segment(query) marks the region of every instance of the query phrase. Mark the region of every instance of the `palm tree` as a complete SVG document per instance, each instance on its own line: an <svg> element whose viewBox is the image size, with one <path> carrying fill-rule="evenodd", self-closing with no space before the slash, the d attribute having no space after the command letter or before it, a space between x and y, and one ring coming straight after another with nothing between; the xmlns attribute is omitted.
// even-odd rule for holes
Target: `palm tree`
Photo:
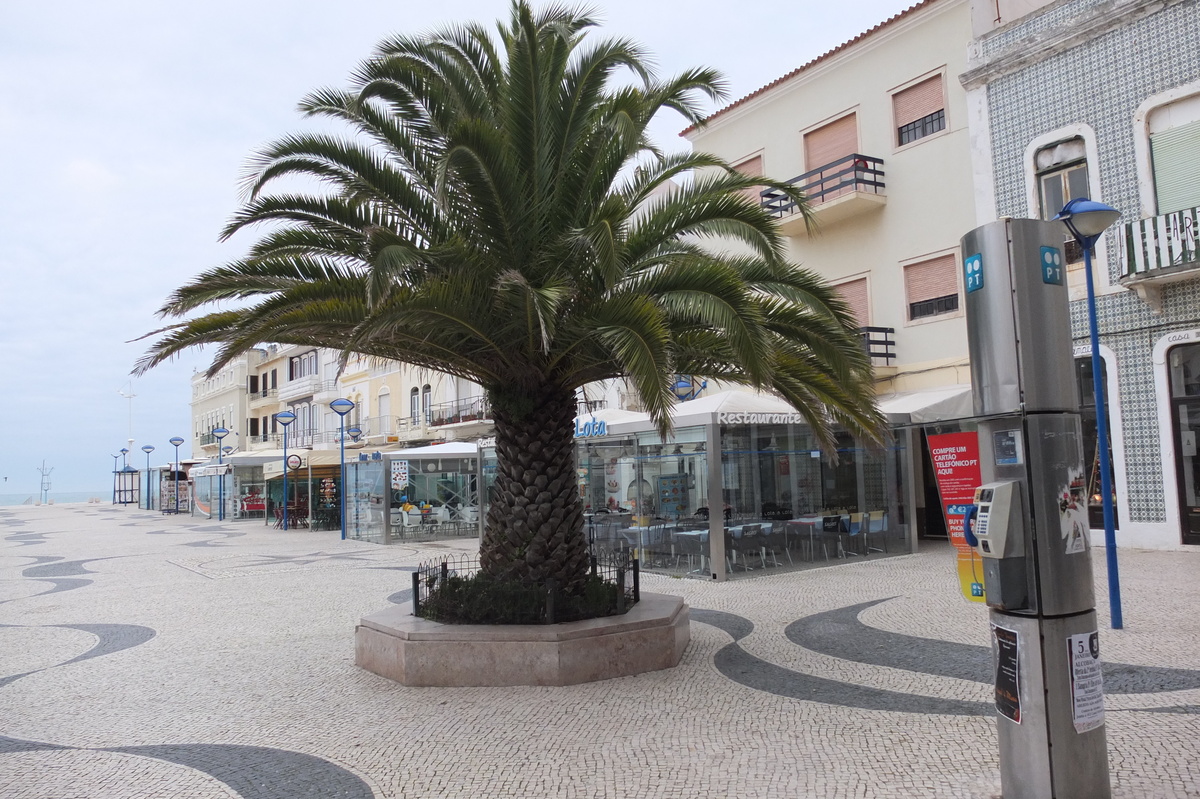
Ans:
<svg viewBox="0 0 1200 799"><path fill-rule="evenodd" d="M194 345L220 344L212 372L260 342L321 346L404 362L480 383L494 411L498 471L481 550L482 568L491 574L539 584L552 577L568 591L585 577L587 556L574 473L573 421L577 388L605 379L627 378L662 431L668 431L674 375L689 374L775 392L790 402L831 450L835 424L877 441L884 426L875 405L870 366L847 308L817 276L784 261L782 240L755 197L764 186L780 190L809 210L797 190L766 178L743 176L717 157L701 154L662 155L647 140L646 126L658 111L671 108L693 124L703 124L698 98L724 96L718 74L701 68L661 81L638 46L627 40L587 40L595 21L584 11L553 6L537 12L519 0L494 38L478 24L453 27L426 36L389 38L354 72L351 90L318 90L300 104L306 115L336 119L352 132L346 138L312 132L283 138L257 154L245 182L247 201L224 230L224 237L262 222L269 225L244 258L202 274L172 294L160 314L179 319L216 302L233 304L166 326L137 367L140 373ZM319 181L324 191L267 193L267 184L298 176ZM704 240L726 247L735 242L738 254L718 254Z"/></svg>

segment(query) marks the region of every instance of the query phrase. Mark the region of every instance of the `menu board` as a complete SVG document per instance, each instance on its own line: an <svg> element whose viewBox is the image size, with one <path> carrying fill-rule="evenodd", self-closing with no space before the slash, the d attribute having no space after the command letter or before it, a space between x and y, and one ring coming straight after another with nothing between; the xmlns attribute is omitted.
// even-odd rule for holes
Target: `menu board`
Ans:
<svg viewBox="0 0 1200 799"><path fill-rule="evenodd" d="M687 475L680 474L658 476L658 494L659 516L678 516L688 514Z"/></svg>

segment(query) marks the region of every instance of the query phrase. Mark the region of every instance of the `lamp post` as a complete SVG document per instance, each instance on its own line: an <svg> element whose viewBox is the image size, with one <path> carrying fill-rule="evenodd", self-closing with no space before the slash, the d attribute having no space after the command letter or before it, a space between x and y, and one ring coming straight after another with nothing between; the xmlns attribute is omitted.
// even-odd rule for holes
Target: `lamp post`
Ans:
<svg viewBox="0 0 1200 799"><path fill-rule="evenodd" d="M181 437L176 436L169 439L169 443L175 447L175 470L173 475L175 492L175 497L173 513L179 514L179 482L178 480L180 468L179 459L179 447L185 440Z"/></svg>
<svg viewBox="0 0 1200 799"><path fill-rule="evenodd" d="M120 451L122 458L122 471L124 471L128 468L127 459L127 455L130 450L126 448L122 448Z"/></svg>
<svg viewBox="0 0 1200 799"><path fill-rule="evenodd" d="M345 508L346 476L345 461L345 416L354 409L355 403L345 398L339 398L330 402L329 406L340 418L341 434L339 438L340 444L340 505L339 510L341 539L345 541L346 535Z"/></svg>
<svg viewBox="0 0 1200 799"><path fill-rule="evenodd" d="M1054 219L1063 223L1070 234L1081 247L1084 255L1092 371L1097 423L1097 444L1100 462L1102 501L1111 623L1112 629L1121 629L1123 625L1118 567L1116 551L1112 479L1111 479L1106 405L1102 375L1094 284L1092 272L1092 256L1094 245L1106 229L1120 218L1121 213L1112 207L1080 196L1069 201Z"/></svg>
<svg viewBox="0 0 1200 799"><path fill-rule="evenodd" d="M216 439L218 444L219 486L218 515L218 521L223 521L224 517L223 490L224 474L221 468L223 465L223 451L221 448L222 441L228 435L230 431L222 426L213 429L212 434Z"/></svg>
<svg viewBox="0 0 1200 799"><path fill-rule="evenodd" d="M150 454L155 450L155 446L147 444L141 447L142 451L146 454L147 475L146 484L146 509L151 510L151 488L150 465Z"/></svg>
<svg viewBox="0 0 1200 799"><path fill-rule="evenodd" d="M288 527L287 503L288 501L288 487L287 474L288 470L287 457L287 452L288 426L296 419L296 415L292 412L288 411L284 411L276 414L276 419L279 424L283 426L283 500L282 529L286 531Z"/></svg>
<svg viewBox="0 0 1200 799"><path fill-rule="evenodd" d="M112 504L117 504L117 459L121 457L119 453L113 455L114 461L113 473Z"/></svg>

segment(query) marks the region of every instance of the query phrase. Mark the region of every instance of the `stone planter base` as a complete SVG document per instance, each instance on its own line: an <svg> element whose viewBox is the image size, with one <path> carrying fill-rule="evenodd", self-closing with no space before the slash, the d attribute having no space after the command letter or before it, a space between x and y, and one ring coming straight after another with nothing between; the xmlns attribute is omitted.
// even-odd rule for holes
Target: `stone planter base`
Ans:
<svg viewBox="0 0 1200 799"><path fill-rule="evenodd" d="M413 617L411 604L398 605L362 618L355 632L355 661L358 666L408 686L444 686L570 685L630 675L677 666L690 640L689 609L681 597L642 592L640 602L625 615L551 625L449 625Z"/></svg>

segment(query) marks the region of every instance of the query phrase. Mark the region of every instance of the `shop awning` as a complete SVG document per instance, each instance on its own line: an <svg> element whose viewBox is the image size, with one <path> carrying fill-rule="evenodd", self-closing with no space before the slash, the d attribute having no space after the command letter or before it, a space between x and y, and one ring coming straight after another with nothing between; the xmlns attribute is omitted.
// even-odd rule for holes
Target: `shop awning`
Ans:
<svg viewBox="0 0 1200 799"><path fill-rule="evenodd" d="M878 397L879 408L893 425L923 424L966 418L973 415L972 387L968 384L947 386L910 392L895 393Z"/></svg>
<svg viewBox="0 0 1200 799"><path fill-rule="evenodd" d="M670 411L675 427L683 427L721 422L720 414L789 415L796 415L796 411L785 401L777 397L744 390L728 390L678 404ZM768 420L747 422L750 423L768 423ZM800 422L799 418L780 421ZM739 423L735 421L726 423Z"/></svg>
<svg viewBox="0 0 1200 799"><path fill-rule="evenodd" d="M281 449L262 449L234 453L225 457L224 462L237 466L248 466L265 464L275 460L281 463L285 452ZM289 448L289 453L298 452L303 454L304 450L297 450Z"/></svg>
<svg viewBox="0 0 1200 799"><path fill-rule="evenodd" d="M458 441L453 441L442 444L437 444L384 452L383 454L388 457L411 458L415 459L433 457L468 457L475 456L479 450L476 442Z"/></svg>
<svg viewBox="0 0 1200 799"><path fill-rule="evenodd" d="M194 467L189 472L190 477L208 477L224 475L228 475L232 473L232 465L228 463L213 463Z"/></svg>

